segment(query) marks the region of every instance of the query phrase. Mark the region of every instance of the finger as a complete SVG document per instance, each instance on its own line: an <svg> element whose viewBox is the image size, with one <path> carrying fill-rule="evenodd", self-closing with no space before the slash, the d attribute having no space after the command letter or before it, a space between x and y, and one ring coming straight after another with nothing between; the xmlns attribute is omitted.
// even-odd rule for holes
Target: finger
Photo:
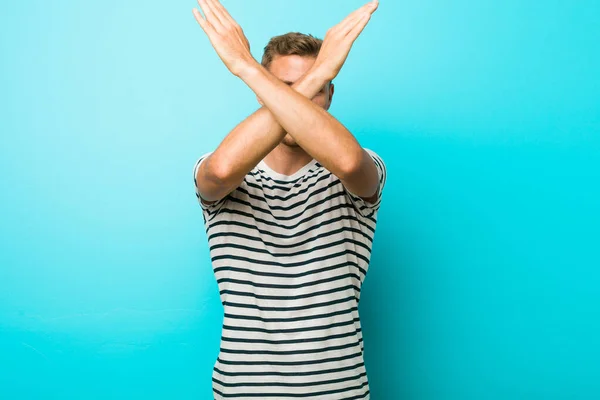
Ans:
<svg viewBox="0 0 600 400"><path fill-rule="evenodd" d="M353 43L356 39L364 29L369 21L371 17L371 13L364 13L354 27L351 29L347 36Z"/></svg>
<svg viewBox="0 0 600 400"><path fill-rule="evenodd" d="M378 1L372 1L362 6L350 14L345 20L340 23L339 29L342 34L347 34L363 16L366 13L371 14L377 9L378 5Z"/></svg>
<svg viewBox="0 0 600 400"><path fill-rule="evenodd" d="M206 0L197 0L197 1L206 17L206 21L210 22L211 24L217 32L222 32L224 28L220 20L217 15L215 15L214 11L210 3Z"/></svg>
<svg viewBox="0 0 600 400"><path fill-rule="evenodd" d="M212 12L219 21L224 27L228 26L232 23L231 22L224 14L222 10L222 6L221 8L217 7L221 4L217 2L219 1L211 0L205 0L207 4L210 8Z"/></svg>
<svg viewBox="0 0 600 400"><path fill-rule="evenodd" d="M351 14L344 20L338 25L337 29L343 36L346 35L361 17L363 15L359 12L355 12Z"/></svg>
<svg viewBox="0 0 600 400"><path fill-rule="evenodd" d="M213 9L219 16L221 20L221 21L225 22L226 21L232 24L237 24L237 23L222 4L217 0L208 0L212 3Z"/></svg>
<svg viewBox="0 0 600 400"><path fill-rule="evenodd" d="M379 4L377 0L369 2L362 7L357 10L358 13L356 15L349 23L344 26L345 34L353 36L353 40L360 34L369 20L371 16L375 11L378 7Z"/></svg>
<svg viewBox="0 0 600 400"><path fill-rule="evenodd" d="M194 8L192 11L195 18L205 33L208 35L209 31L214 29L210 23L210 22L206 21L198 9Z"/></svg>

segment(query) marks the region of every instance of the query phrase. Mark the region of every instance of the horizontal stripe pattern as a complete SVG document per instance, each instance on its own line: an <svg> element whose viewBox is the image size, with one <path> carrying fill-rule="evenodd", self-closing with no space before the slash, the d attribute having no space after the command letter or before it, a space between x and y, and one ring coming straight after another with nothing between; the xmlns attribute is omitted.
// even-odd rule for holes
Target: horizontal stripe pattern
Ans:
<svg viewBox="0 0 600 400"><path fill-rule="evenodd" d="M201 156L193 167L197 198L202 210L213 269L224 310L220 351L211 375L214 399L370 399L370 391L364 360L364 347L358 307L362 285L367 274L386 173L384 161L372 150L367 149L379 171L378 200L372 204L349 191L339 179L314 159L293 175L286 176L273 171L262 160L230 194L212 204L203 203L196 181L196 173L201 163L210 153Z"/></svg>

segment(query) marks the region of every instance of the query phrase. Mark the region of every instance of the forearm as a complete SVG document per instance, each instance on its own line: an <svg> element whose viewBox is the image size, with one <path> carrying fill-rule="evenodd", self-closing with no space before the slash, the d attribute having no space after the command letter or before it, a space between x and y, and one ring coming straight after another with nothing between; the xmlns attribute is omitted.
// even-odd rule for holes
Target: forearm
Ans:
<svg viewBox="0 0 600 400"><path fill-rule="evenodd" d="M325 110L306 97L301 95L267 71L264 67L257 63L245 69L239 77L252 89L270 111L278 122L295 140L306 152L316 159L326 168L337 176L342 177L354 169L357 161L361 159L362 153L362 148L355 138L341 123ZM313 71L314 76L319 76L319 71ZM323 78L324 83L328 80Z"/></svg>
<svg viewBox="0 0 600 400"><path fill-rule="evenodd" d="M220 167L214 174L223 180L238 182L281 142L286 135L285 131L271 112L267 107L262 107L238 125L229 133L210 157L210 165ZM327 82L311 71L309 71L291 86L293 92L306 99L314 97Z"/></svg>

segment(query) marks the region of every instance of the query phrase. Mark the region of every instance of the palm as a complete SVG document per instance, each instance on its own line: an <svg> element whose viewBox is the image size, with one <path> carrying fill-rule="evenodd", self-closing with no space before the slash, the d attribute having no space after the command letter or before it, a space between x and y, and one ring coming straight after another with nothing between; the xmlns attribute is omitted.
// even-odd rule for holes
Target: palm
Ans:
<svg viewBox="0 0 600 400"><path fill-rule="evenodd" d="M244 34L242 29L221 4L216 0L197 0L206 18L203 18L198 9L193 9L193 13L197 21L207 35L212 45L220 58L231 72L238 75L245 64L254 61L250 51L249 41Z"/></svg>
<svg viewBox="0 0 600 400"><path fill-rule="evenodd" d="M349 15L340 23L328 30L316 61L315 65L325 70L328 77L331 81L338 74L346 60L353 44L365 27L378 6L378 1L372 1L361 7Z"/></svg>

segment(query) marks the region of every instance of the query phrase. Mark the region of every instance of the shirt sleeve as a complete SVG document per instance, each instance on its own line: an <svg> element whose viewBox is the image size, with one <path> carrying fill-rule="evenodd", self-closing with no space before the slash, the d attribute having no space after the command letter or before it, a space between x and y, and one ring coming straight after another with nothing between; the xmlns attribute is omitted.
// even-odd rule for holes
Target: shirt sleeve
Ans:
<svg viewBox="0 0 600 400"><path fill-rule="evenodd" d="M212 152L210 152L201 156L196 162L193 169L193 175L194 183L196 198L202 209L204 211L211 215L218 213L228 199L229 195L225 196L216 202L209 204L205 203L206 200L202 199L198 187L196 178L198 170L201 164Z"/></svg>
<svg viewBox="0 0 600 400"><path fill-rule="evenodd" d="M364 217L373 217L378 211L380 207L382 199L382 194L386 181L387 173L386 166L382 158L374 151L364 148L369 153L375 164L378 172L379 182L377 192L377 198L375 202L371 203L363 199L350 191L344 186L344 190L357 211Z"/></svg>

